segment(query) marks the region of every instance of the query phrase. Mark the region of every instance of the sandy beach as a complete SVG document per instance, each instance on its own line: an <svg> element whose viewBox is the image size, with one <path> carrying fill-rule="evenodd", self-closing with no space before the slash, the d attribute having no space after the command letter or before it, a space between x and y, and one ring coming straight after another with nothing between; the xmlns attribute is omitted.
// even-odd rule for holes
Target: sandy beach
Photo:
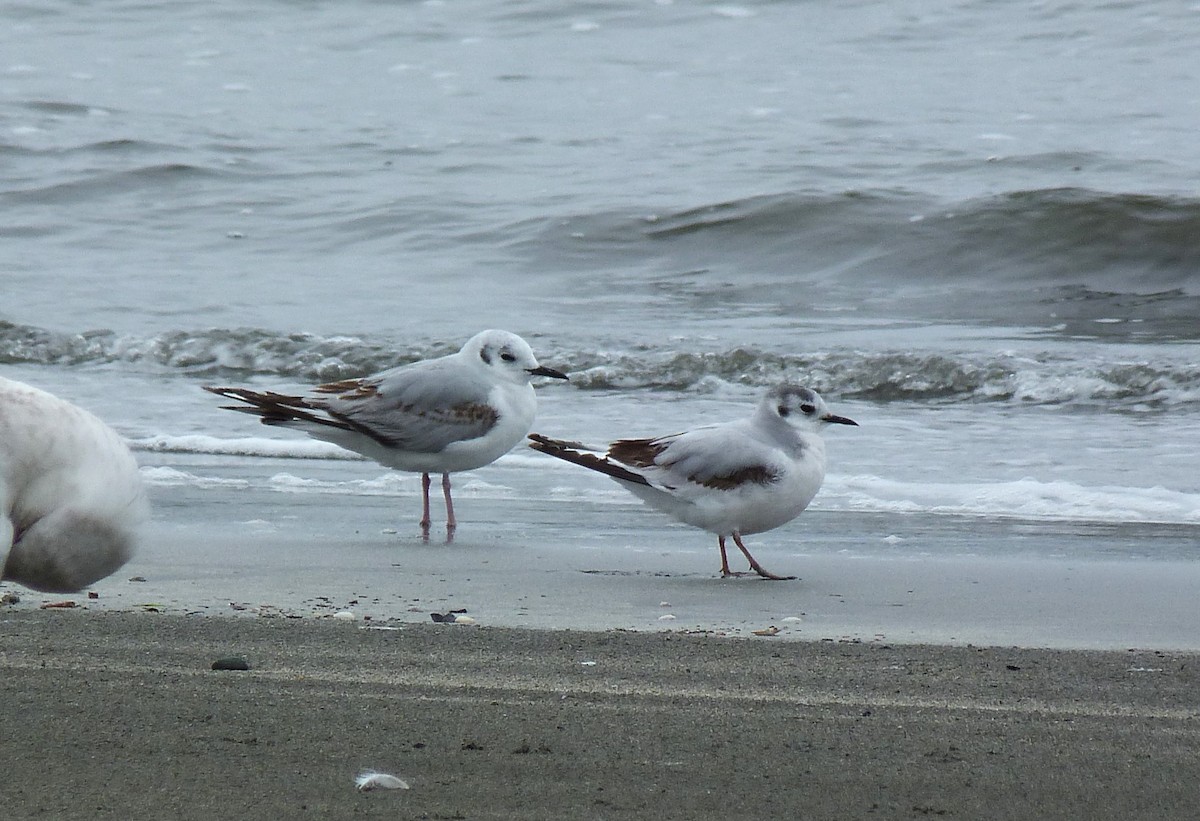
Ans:
<svg viewBox="0 0 1200 821"><path fill-rule="evenodd" d="M1200 213L1196 111L1197 2L1004 4L568 2L0 3L1 373L87 409L130 444L152 509L139 552L110 576L67 596L0 584L0 821L285 821L352 818L660 821L664 819L960 819L1167 821L1200 818ZM529 448L525 432L597 446L752 418L762 398L783 384L805 385L854 425L826 426L823 468L814 442L786 442L806 481L789 483L757 446L734 446L673 461L710 501L746 478L806 499L818 472L821 486L801 515L767 531L740 522L747 552L782 581L722 577L716 535L669 520L607 477ZM124 481L62 471L87 449L44 413L0 443L0 511L24 540L49 500L71 519L107 496L110 518L132 520ZM511 412L482 378L441 376L419 387L353 381L450 354L488 327L521 335L542 365L481 349L466 358L534 385L536 415ZM276 422L232 411L227 387L331 398L356 384L348 425L382 464ZM518 442L491 464L409 464L382 450L463 453L450 439L511 428ZM435 475L429 538L421 539L422 477L383 464L454 472L454 540ZM393 775L409 789L358 791L354 778L367 769ZM71 547L103 542L104 522ZM111 442L98 466L125 462Z"/></svg>
<svg viewBox="0 0 1200 821"><path fill-rule="evenodd" d="M234 618L11 608L0 612L0 725L7 764L0 797L10 818L182 819L243 818L583 819L588 818L1193 818L1200 767L1200 682L1196 655L1154 651L1099 652L739 639L671 634L529 630L432 624L373 624L326 619ZM393 774L408 782L409 790L358 792L352 779L365 768ZM214 659L245 657L249 671L213 671Z"/></svg>
<svg viewBox="0 0 1200 821"><path fill-rule="evenodd" d="M763 563L803 577L793 583L717 577L717 552L704 535L625 504L562 505L466 488L460 505L465 520L452 545L438 531L427 545L406 525L412 499L251 492L234 485L154 488L156 516L143 551L119 572L75 596L46 595L4 584L20 600L0 607L0 723L6 766L0 800L11 818L179 819L244 818L580 819L709 818L1193 818L1200 771L1200 663L1195 598L1200 567L1185 558L1189 529L1000 521L965 526L953 517L880 517L814 512L753 542ZM358 792L353 777L370 768L405 779L409 790ZM1108 558L1131 543L1152 546L1155 559ZM214 660L244 657L247 671L213 671ZM457 610L474 624L437 624L429 616Z"/></svg>

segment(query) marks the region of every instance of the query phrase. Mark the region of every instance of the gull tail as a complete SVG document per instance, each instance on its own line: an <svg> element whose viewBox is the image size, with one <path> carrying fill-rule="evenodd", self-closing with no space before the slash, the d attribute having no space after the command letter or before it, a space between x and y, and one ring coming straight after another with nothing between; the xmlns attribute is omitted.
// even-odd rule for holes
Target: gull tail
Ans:
<svg viewBox="0 0 1200 821"><path fill-rule="evenodd" d="M531 441L529 446L535 450L606 475L617 480L650 487L650 482L643 476L605 458L585 450L580 443L554 439L532 432L528 437Z"/></svg>
<svg viewBox="0 0 1200 821"><path fill-rule="evenodd" d="M209 385L204 385L204 390L225 398L242 402L247 404L222 404L222 410L237 410L241 413L247 413L259 418L264 425L288 425L294 423L305 423L347 430L355 430L343 420L327 417L321 413L313 413L322 409L314 407L301 396L290 396L269 390L260 391L243 388L215 388Z"/></svg>

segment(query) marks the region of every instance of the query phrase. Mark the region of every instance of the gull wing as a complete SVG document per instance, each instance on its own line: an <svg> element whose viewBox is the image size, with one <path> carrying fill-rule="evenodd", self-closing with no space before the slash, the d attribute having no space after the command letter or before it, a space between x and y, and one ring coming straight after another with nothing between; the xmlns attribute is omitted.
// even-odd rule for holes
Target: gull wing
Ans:
<svg viewBox="0 0 1200 821"><path fill-rule="evenodd" d="M498 423L501 413L490 401L491 386L467 371L449 367L447 362L435 368L431 362L399 368L367 379L349 380L318 386L308 400L308 405L322 410L333 419L385 445L415 452L436 453L453 443L483 437Z"/></svg>
<svg viewBox="0 0 1200 821"><path fill-rule="evenodd" d="M721 490L732 490L751 485L769 485L778 481L782 473L769 450L761 443L742 435L732 426L722 425L695 429L684 433L649 439L626 439L612 443L608 452L609 459L638 469L648 483L673 491L694 487Z"/></svg>

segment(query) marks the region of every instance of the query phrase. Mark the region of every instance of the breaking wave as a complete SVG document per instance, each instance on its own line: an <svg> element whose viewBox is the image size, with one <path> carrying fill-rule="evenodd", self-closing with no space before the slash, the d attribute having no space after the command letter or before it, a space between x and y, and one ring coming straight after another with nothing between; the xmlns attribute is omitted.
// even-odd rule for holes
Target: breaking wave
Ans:
<svg viewBox="0 0 1200 821"><path fill-rule="evenodd" d="M567 368L574 388L584 390L644 390L708 393L724 384L758 388L785 380L800 381L832 396L882 402L1014 402L1039 405L1082 405L1105 409L1141 411L1200 405L1200 364L1181 356L1153 361L1108 358L1104 349L1098 349L1086 360L1049 353L969 353L833 350L799 355L783 354L747 347L711 352L550 350L543 357ZM255 329L211 329L194 332L176 331L148 337L123 336L103 330L69 335L0 321L0 363L70 366L121 364L199 380L243 378L253 376L305 383L354 378L424 358L449 354L454 348L443 345L417 345L400 352L388 344L353 337L274 332Z"/></svg>

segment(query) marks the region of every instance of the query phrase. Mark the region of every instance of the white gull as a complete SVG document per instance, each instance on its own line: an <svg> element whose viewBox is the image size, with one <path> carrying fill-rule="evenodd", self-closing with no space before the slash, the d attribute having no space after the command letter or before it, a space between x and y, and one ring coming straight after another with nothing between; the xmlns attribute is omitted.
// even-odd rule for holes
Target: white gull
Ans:
<svg viewBox="0 0 1200 821"><path fill-rule="evenodd" d="M118 434L91 413L40 389L0 377L0 578L46 592L75 592L119 569L134 552L138 531L149 510L136 460Z"/></svg>
<svg viewBox="0 0 1200 821"><path fill-rule="evenodd" d="M741 536L774 529L796 518L811 502L823 481L826 467L825 445L818 432L826 424L858 425L852 420L832 414L815 390L786 383L768 391L749 418L656 438L619 440L610 444L602 455L578 444L531 433L531 448L607 475L644 502L682 522L718 535L722 576L741 575L730 570L726 553L726 537L731 537L758 576L778 580L795 578L768 573L754 558L743 543Z"/></svg>
<svg viewBox="0 0 1200 821"><path fill-rule="evenodd" d="M450 536L456 527L449 474L484 467L506 453L529 432L536 412L536 397L530 380L537 376L567 379L563 373L539 364L529 345L517 335L502 330L485 330L468 340L458 353L393 368L372 376L318 385L303 397L234 387L204 387L209 391L247 404L224 407L258 416L263 424L293 428L361 454L389 468L422 474L423 510L420 526L427 537L431 525L429 495L432 473L441 473Z"/></svg>

